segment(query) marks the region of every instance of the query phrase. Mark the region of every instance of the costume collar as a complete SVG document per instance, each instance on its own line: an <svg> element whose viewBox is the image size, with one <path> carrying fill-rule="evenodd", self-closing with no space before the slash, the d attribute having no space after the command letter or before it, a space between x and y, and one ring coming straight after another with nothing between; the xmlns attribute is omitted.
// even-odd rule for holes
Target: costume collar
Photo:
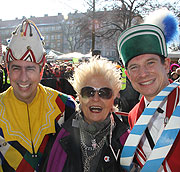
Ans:
<svg viewBox="0 0 180 172"><path fill-rule="evenodd" d="M150 104L150 103L144 96L145 108Z"/></svg>
<svg viewBox="0 0 180 172"><path fill-rule="evenodd" d="M58 95L58 93L44 88L41 84L38 87L37 93L34 99L31 103L27 105L26 103L20 101L15 97L13 92L13 88L11 87L7 90L0 101L1 110L0 115L0 119L2 124L1 126L4 135L5 141L17 141L26 148L29 152L33 153L37 153L40 146L45 135L51 133L55 133L55 124L54 120L61 112L57 105L55 101Z"/></svg>

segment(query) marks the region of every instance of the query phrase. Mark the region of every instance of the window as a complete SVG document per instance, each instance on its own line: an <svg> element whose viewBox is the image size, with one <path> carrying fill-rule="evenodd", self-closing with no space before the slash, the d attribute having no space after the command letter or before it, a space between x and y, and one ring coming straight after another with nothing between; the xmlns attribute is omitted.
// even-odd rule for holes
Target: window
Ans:
<svg viewBox="0 0 180 172"><path fill-rule="evenodd" d="M50 48L53 48L51 49L55 48L55 44L53 43L51 43L50 46Z"/></svg>
<svg viewBox="0 0 180 172"><path fill-rule="evenodd" d="M52 26L52 31L55 31L56 30L55 26Z"/></svg>
<svg viewBox="0 0 180 172"><path fill-rule="evenodd" d="M45 35L45 40L48 40L49 39L49 35Z"/></svg>
<svg viewBox="0 0 180 172"><path fill-rule="evenodd" d="M59 31L61 30L61 26L56 26L56 30Z"/></svg>
<svg viewBox="0 0 180 172"><path fill-rule="evenodd" d="M59 49L61 45L58 41L57 46Z"/></svg>
<svg viewBox="0 0 180 172"><path fill-rule="evenodd" d="M61 37L61 35L57 35L57 39L60 39Z"/></svg>
<svg viewBox="0 0 180 172"><path fill-rule="evenodd" d="M54 40L55 39L55 35L51 35L51 40Z"/></svg>

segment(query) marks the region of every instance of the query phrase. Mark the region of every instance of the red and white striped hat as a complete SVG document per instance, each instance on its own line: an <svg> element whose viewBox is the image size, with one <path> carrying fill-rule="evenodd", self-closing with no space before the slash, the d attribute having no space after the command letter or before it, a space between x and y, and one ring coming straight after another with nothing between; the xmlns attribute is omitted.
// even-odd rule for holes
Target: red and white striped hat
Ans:
<svg viewBox="0 0 180 172"><path fill-rule="evenodd" d="M7 49L5 57L5 62L7 62L7 63L14 60L21 60L33 62L42 66L44 66L46 53L45 53L43 37L42 36L35 24L30 20L27 20L27 19L23 21L22 24L18 25L14 32L13 31L12 36L7 47Z"/></svg>

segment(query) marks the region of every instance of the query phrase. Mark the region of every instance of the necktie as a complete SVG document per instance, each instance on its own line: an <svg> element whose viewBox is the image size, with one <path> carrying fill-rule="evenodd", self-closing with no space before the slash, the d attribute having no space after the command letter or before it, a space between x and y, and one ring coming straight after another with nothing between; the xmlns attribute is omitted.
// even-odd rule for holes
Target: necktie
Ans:
<svg viewBox="0 0 180 172"><path fill-rule="evenodd" d="M148 141L149 145L152 151L152 149L153 149L155 145L154 140L150 132L148 126L145 131L145 134ZM164 112L160 107L157 109L157 111L159 114L159 115ZM155 133L154 136L157 136L158 133ZM160 127L160 126L159 125L159 127Z"/></svg>
<svg viewBox="0 0 180 172"><path fill-rule="evenodd" d="M149 143L149 145L151 149L152 150L155 145L154 141L149 131L148 126L145 131L145 134Z"/></svg>

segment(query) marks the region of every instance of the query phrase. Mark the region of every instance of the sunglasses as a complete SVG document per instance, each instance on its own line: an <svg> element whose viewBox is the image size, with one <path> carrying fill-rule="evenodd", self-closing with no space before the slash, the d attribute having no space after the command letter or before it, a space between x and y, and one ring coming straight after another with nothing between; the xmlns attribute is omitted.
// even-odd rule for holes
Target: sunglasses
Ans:
<svg viewBox="0 0 180 172"><path fill-rule="evenodd" d="M96 88L88 86L87 87L83 87L81 90L81 93L80 93L83 98L87 98L94 97L95 93L97 92L100 98L101 97L103 99L109 99L111 98L113 93L112 91L113 90L107 87L100 88Z"/></svg>

